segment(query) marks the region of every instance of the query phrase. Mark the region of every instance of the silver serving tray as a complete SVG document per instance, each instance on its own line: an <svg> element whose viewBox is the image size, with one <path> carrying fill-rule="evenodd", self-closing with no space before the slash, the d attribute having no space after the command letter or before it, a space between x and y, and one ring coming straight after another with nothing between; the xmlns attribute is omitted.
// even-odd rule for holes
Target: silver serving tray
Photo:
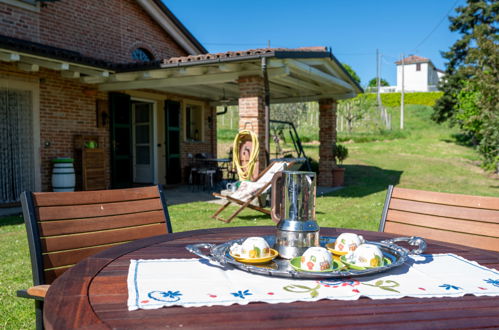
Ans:
<svg viewBox="0 0 499 330"><path fill-rule="evenodd" d="M185 246L188 251L201 257L218 263L223 266L233 266L245 271L262 275L292 278L303 279L337 278L344 277L360 276L384 272L402 265L410 254L421 254L426 248L426 243L421 237L401 237L379 242L371 241L365 242L376 245L382 250L383 256L391 260L391 264L380 267L364 269L364 270L345 269L328 272L319 272L297 271L292 267L287 259L277 258L265 264L249 264L240 262L234 259L229 253L230 247L235 243L241 244L247 237L229 241L225 243L217 245L209 243L202 243ZM336 237L326 237L320 237L320 246L325 247L326 244L335 242ZM397 242L406 242L410 245L418 248L411 251L395 244ZM275 236L262 236L272 248L275 243Z"/></svg>

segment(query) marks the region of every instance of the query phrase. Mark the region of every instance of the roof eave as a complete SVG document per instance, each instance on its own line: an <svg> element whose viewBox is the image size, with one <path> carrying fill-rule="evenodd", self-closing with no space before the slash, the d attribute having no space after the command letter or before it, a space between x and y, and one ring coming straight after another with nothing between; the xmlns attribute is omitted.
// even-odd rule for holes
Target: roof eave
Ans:
<svg viewBox="0 0 499 330"><path fill-rule="evenodd" d="M173 37L175 41L191 55L200 54L204 54L208 52L204 47L169 9L159 0L136 0L149 15L167 32Z"/></svg>

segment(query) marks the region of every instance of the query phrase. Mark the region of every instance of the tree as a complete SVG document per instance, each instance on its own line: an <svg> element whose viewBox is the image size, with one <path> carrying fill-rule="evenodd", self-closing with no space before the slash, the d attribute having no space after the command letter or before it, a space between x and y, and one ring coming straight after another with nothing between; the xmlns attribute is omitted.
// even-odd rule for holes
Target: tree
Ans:
<svg viewBox="0 0 499 330"><path fill-rule="evenodd" d="M343 100L338 103L338 113L347 121L348 131L351 134L354 123L361 120L365 117L368 112L376 106L374 99L368 97L368 94L360 94L354 98Z"/></svg>
<svg viewBox="0 0 499 330"><path fill-rule="evenodd" d="M356 82L360 85L361 80L360 78L354 70L348 64L344 63L342 63L342 64L345 69Z"/></svg>
<svg viewBox="0 0 499 330"><path fill-rule="evenodd" d="M448 121L452 125L457 125L476 147L482 158L482 166L499 171L499 74L498 70L499 60L499 51L497 29L497 25L499 21L499 2L492 0L467 0L467 5L456 8L457 16L450 18L450 30L459 32L462 37L451 46L449 51L441 54L448 60L445 73L439 87L443 91L443 95L436 103L432 117L435 122L442 123Z"/></svg>
<svg viewBox="0 0 499 330"><path fill-rule="evenodd" d="M369 81L368 86L369 87L377 87L377 78L373 78ZM389 84L385 79L381 78L380 79L380 86L389 86Z"/></svg>

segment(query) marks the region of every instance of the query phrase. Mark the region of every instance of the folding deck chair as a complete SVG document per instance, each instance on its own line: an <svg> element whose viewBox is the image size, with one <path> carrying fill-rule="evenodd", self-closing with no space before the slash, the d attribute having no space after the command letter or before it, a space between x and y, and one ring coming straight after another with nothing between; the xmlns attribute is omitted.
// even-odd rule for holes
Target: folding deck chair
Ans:
<svg viewBox="0 0 499 330"><path fill-rule="evenodd" d="M297 170L302 166L302 162L299 160L276 160L271 163L256 179L255 181L243 181L235 192L228 195L222 195L218 193L212 193L216 197L226 199L226 201L212 216L212 218L228 223L245 208L248 207L266 214L270 215L270 210L264 208L259 201L260 206L258 206L251 204L257 197L259 197L269 189L271 185L271 181L275 173L288 169L289 170ZM228 207L232 203L237 204L241 206L226 219L222 218L219 214Z"/></svg>
<svg viewBox="0 0 499 330"><path fill-rule="evenodd" d="M43 329L42 313L44 297L51 283L80 260L116 245L143 238L172 232L163 187L159 185L150 187L110 190L71 192L41 192L37 193L25 192L21 193L21 199L28 238L34 286L26 290L16 291L19 297L35 299L36 321L37 329Z"/></svg>

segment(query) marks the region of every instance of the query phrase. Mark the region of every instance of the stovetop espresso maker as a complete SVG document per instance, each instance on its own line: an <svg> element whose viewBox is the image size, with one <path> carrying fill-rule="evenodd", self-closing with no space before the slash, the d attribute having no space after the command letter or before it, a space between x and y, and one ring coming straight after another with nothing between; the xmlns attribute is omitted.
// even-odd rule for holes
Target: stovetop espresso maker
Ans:
<svg viewBox="0 0 499 330"><path fill-rule="evenodd" d="M316 172L290 171L282 171L275 174L272 180L272 197L271 202L272 210L271 214L273 221L277 222L276 241L274 247L282 258L289 259L302 255L305 250L312 246L319 246L319 228L315 216L316 184Z"/></svg>

